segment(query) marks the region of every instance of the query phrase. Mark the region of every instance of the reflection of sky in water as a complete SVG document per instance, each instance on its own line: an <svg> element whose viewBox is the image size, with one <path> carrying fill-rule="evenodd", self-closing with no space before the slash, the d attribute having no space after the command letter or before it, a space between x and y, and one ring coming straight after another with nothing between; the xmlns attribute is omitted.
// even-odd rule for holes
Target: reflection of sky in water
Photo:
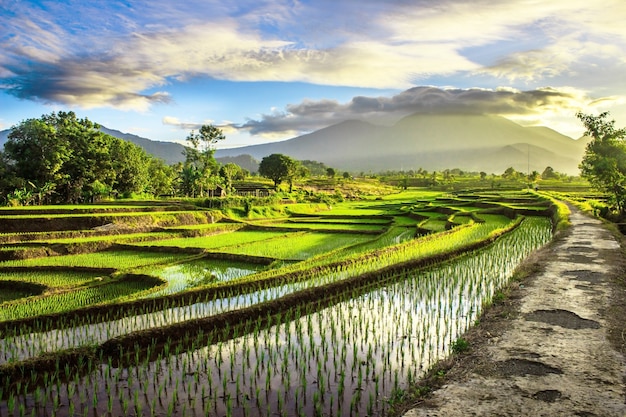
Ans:
<svg viewBox="0 0 626 417"><path fill-rule="evenodd" d="M166 267L160 270L153 271L149 274L155 275L167 281L168 285L162 290L150 295L152 296L160 296L180 292L186 289L210 283L229 281L254 273L263 267L253 264L228 262L217 260L200 260L198 261L183 263Z"/></svg>

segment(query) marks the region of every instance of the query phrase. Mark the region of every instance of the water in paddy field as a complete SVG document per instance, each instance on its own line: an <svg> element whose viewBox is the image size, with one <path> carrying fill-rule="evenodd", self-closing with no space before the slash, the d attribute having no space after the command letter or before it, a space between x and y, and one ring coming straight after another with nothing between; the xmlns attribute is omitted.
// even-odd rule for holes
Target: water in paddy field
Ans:
<svg viewBox="0 0 626 417"><path fill-rule="evenodd" d="M528 219L517 229L486 249L422 271L403 274L392 284L352 297L316 312L293 312L291 320L264 329L250 321L248 333L220 343L205 342L187 351L162 351L159 358L122 368L113 360L95 364L89 374L69 381L49 384L35 392L13 398L12 403L5 397L0 404L0 415L18 415L21 406L25 415L52 415L56 406L58 415L97 415L220 416L331 415L335 416L364 415L385 415L390 403L437 360L450 353L451 345L479 315L481 306L508 280L516 266L532 251L549 241L551 226L548 219ZM130 351L127 358L132 362L133 355Z"/></svg>
<svg viewBox="0 0 626 417"><path fill-rule="evenodd" d="M168 266L150 273L165 280L169 283L166 288L158 292L150 295L155 297L179 292L202 285L233 280L256 272L263 267L259 265L240 262L225 261L212 259L203 259L169 266Z"/></svg>

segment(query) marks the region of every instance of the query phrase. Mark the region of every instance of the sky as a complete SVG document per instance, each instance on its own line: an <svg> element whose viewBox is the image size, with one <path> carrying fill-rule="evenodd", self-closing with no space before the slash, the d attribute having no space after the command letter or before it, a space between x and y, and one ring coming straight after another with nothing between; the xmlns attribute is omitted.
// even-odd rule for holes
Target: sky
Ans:
<svg viewBox="0 0 626 417"><path fill-rule="evenodd" d="M594 114L609 111L618 128L626 125L626 1L622 0L319 0L185 0L60 0L56 1L0 0L0 131L24 121L57 111L70 111L112 129L157 140L183 142L190 132L208 123L220 127L227 137L216 148L229 148L287 139L354 118L387 125L415 112L453 112L501 115L525 126L546 126L577 139L584 130L575 112Z"/></svg>

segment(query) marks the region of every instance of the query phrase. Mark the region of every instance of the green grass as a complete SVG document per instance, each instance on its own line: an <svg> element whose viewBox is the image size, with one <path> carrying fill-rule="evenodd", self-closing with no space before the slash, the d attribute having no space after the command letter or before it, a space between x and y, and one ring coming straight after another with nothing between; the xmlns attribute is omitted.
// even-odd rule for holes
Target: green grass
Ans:
<svg viewBox="0 0 626 417"><path fill-rule="evenodd" d="M448 223L447 219L430 219L423 222L418 225L422 228L427 229L433 232L441 232L446 230L446 226Z"/></svg>
<svg viewBox="0 0 626 417"><path fill-rule="evenodd" d="M225 233L202 237L184 238L169 239L156 241L136 243L135 246L159 246L187 248L191 247L195 248L214 249L230 246L239 245L251 242L261 241L278 237L289 235L289 232L279 231L251 230L242 230L233 232Z"/></svg>
<svg viewBox="0 0 626 417"><path fill-rule="evenodd" d="M52 288L67 288L79 286L94 282L94 279L102 277L102 273L95 272L75 271L39 271L35 270L23 271L9 271L5 270L0 272L0 281L17 281L40 284Z"/></svg>
<svg viewBox="0 0 626 417"><path fill-rule="evenodd" d="M329 231L333 230L342 231L342 230L349 231L382 231L387 226L379 224L365 224L343 223L338 224L334 223L320 223L306 222L302 223L287 221L282 222L258 223L266 227L271 227L290 228L298 230L320 230Z"/></svg>
<svg viewBox="0 0 626 417"><path fill-rule="evenodd" d="M192 257L188 254L159 253L131 251L104 251L93 253L71 255L8 261L0 263L0 266L27 266L25 267L46 266L82 267L103 268L113 268L123 270L128 270L139 267L158 264L165 264L183 261Z"/></svg>
<svg viewBox="0 0 626 417"><path fill-rule="evenodd" d="M321 217L312 217L308 218L302 217L294 217L287 220L287 222L293 223L306 224L312 223L327 224L354 224L377 225L387 225L392 221L388 218L360 218L348 217L342 218L338 217L324 216L327 218Z"/></svg>
<svg viewBox="0 0 626 417"><path fill-rule="evenodd" d="M224 231L231 230L235 230L239 228L246 226L241 223L223 223L217 222L215 223L206 223L186 225L171 226L166 229L169 230L178 230L182 231L193 230L198 230L202 231L209 230L213 230L217 231L224 230Z"/></svg>
<svg viewBox="0 0 626 417"><path fill-rule="evenodd" d="M48 219L71 218L96 217L114 218L119 217L130 217L153 216L157 217L180 214L190 213L194 214L199 213L199 211L179 210L174 211L138 212L113 212L95 213L74 213L52 214L39 213L31 214L9 215L3 215L0 211L0 218L5 219L24 219L43 218Z"/></svg>
<svg viewBox="0 0 626 417"><path fill-rule="evenodd" d="M135 279L124 279L67 292L55 293L48 295L23 298L19 300L0 304L0 321L14 320L42 315L71 311L82 307L99 304L116 302L131 298L137 294L155 287L159 282L155 280Z"/></svg>
<svg viewBox="0 0 626 417"><path fill-rule="evenodd" d="M65 244L69 244L93 242L122 242L148 240L165 239L179 235L177 232L146 232L144 233L139 233L119 234L99 236L90 236L70 238L44 239L46 238L34 240L31 242L36 242L54 244L52 243Z"/></svg>
<svg viewBox="0 0 626 417"><path fill-rule="evenodd" d="M287 260L304 260L337 249L369 241L371 238L363 235L353 234L313 233L305 233L292 236L278 238L260 242L253 242L235 247L230 247L222 248L224 252L257 256L261 256Z"/></svg>

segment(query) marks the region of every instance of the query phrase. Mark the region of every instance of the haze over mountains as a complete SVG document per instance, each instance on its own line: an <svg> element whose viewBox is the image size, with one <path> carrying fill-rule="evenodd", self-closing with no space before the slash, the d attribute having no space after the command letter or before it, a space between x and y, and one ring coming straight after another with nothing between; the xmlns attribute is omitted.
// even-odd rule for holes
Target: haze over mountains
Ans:
<svg viewBox="0 0 626 417"><path fill-rule="evenodd" d="M546 127L524 127L501 116L448 114L427 114L419 113L402 119L392 126L381 126L358 120L345 121L308 134L284 141L229 149L218 149L215 154L216 158L224 160L242 155L249 155L258 160L273 153L282 153L299 160L315 160L340 170L362 172L377 172L387 170L406 170L422 168L429 171L456 168L468 171L482 171L500 174L510 167L522 172L535 170L541 172L548 166L559 172L575 175L579 173L578 166L584 154L587 138L575 140ZM183 146L177 143L159 142L109 129L103 128L104 132L133 142L170 164L184 160ZM0 133L0 146L5 143L8 130Z"/></svg>

